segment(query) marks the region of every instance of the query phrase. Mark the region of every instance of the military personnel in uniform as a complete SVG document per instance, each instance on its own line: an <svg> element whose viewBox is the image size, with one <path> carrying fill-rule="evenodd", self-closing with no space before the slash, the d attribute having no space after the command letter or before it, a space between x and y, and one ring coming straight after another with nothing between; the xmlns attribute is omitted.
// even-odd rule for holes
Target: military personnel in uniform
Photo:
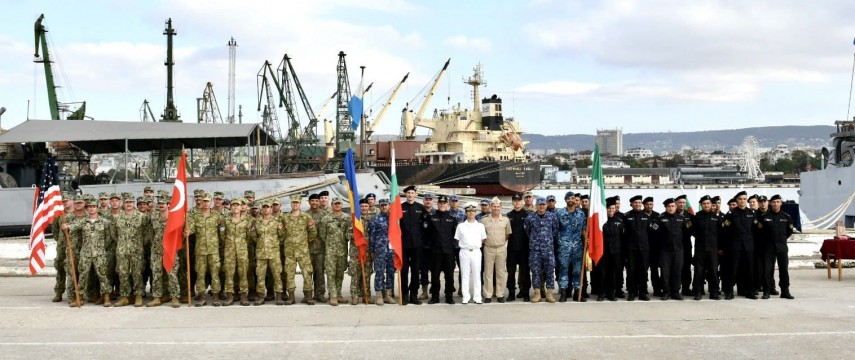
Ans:
<svg viewBox="0 0 855 360"><path fill-rule="evenodd" d="M459 206L459 196L452 194L448 198L450 206L449 213L453 217L460 223L466 220L465 210ZM460 268L460 260L459 256L460 248L457 242L454 242L455 258L455 263L458 269ZM461 284L461 275L458 271L457 285ZM457 291L458 296L462 296L462 289L458 286ZM452 283L451 289L454 290L454 284Z"/></svg>
<svg viewBox="0 0 855 360"><path fill-rule="evenodd" d="M755 211L747 207L747 194L744 190L735 196L736 206L724 218L722 225L723 235L721 239L724 243L722 247L727 258L727 275L723 281L726 300L732 300L734 283L740 279L740 274L750 274L750 270L753 269L753 255L754 247L753 230L758 220ZM757 299L750 281L742 284L746 289L739 289L742 295L750 299Z"/></svg>
<svg viewBox="0 0 855 360"><path fill-rule="evenodd" d="M65 213L65 222L69 224L82 222L88 218L87 210L82 195L77 195L73 197L73 211ZM73 260L78 276L78 281L80 281L81 270L80 266L82 241L81 234L78 230L77 232L69 232L69 237L67 241L70 241L74 256ZM71 265L72 261L67 258L64 262L64 267L66 275L65 285L64 290L71 306L72 301L76 306L76 300L73 279L70 275L72 271ZM97 304L101 303L103 299L98 290L90 286L90 289L79 287L81 298L89 294L89 301ZM98 281L98 277L91 273L90 280ZM61 226L63 224L59 222L58 230L64 233Z"/></svg>
<svg viewBox="0 0 855 360"><path fill-rule="evenodd" d="M158 201L158 211L151 214L149 221L150 236L149 241L151 248L151 259L150 263L152 275L151 290L154 299L145 305L148 307L158 306L171 299L173 309L179 307L180 285L178 277L179 269L183 267L178 256L174 258L172 271L168 272L164 269L163 262L164 250L162 241L169 212L168 208L170 200L169 196L159 196Z"/></svg>
<svg viewBox="0 0 855 360"><path fill-rule="evenodd" d="M106 192L100 192L99 195L99 211L102 215L110 210L110 197L108 193Z"/></svg>
<svg viewBox="0 0 855 360"><path fill-rule="evenodd" d="M659 244L656 238L650 236L652 223L659 217L644 211L647 205L643 205L641 194L630 198L631 210L625 213L623 217L625 233L621 251L622 259L626 259L629 265L627 271L627 301L633 301L637 298L643 301L649 301L647 282L648 265L653 268L658 280L658 264L654 266L650 264L651 259L658 259L658 246L652 244ZM618 273L622 268L622 260L616 265ZM649 254L655 248L657 252L655 256ZM654 281L654 289L659 289L658 285Z"/></svg>
<svg viewBox="0 0 855 360"><path fill-rule="evenodd" d="M648 237L649 253L648 259L649 259L650 278L649 279L654 291L653 296L662 296L661 287L661 272L659 266L659 245L655 238ZM654 206L654 197L646 197L643 201L643 214L647 216L649 221L648 226L653 223L651 222L659 217L659 213L653 210ZM625 215L629 215L628 211ZM629 226L628 222L626 225ZM646 287L646 282L644 286Z"/></svg>
<svg viewBox="0 0 855 360"><path fill-rule="evenodd" d="M419 300L426 300L430 298L431 291L428 289L428 285L435 286L439 286L439 284L435 285L431 284L431 277L429 273L433 265L432 258L431 260L432 252L430 246L430 241L424 241L422 249L422 257L420 265L420 278L421 292L419 296ZM436 211L433 204L434 200L434 195L431 193L425 193L422 197L422 202L429 215L433 215Z"/></svg>
<svg viewBox="0 0 855 360"><path fill-rule="evenodd" d="M491 212L490 207L491 203L490 200L486 199L482 199L480 202L480 212L476 214L476 218L475 216L476 221L480 222L484 217L489 216L490 216Z"/></svg>
<svg viewBox="0 0 855 360"><path fill-rule="evenodd" d="M672 298L676 300L683 300L680 290L683 255L683 242L684 232L689 231L692 223L682 215L677 213L677 207L674 199L670 198L663 201L666 211L653 223L652 228L656 231L657 237L660 243L660 266L662 270L663 294L661 298L663 301Z"/></svg>
<svg viewBox="0 0 855 360"><path fill-rule="evenodd" d="M325 248L324 239L318 235L310 239L309 244L309 248L312 266L314 270L313 276L314 286L314 299L319 302L323 303L327 301L325 296L326 288L326 281L324 275L324 254ZM310 208L308 212L316 226L320 224L322 219L329 214L328 210L320 209L320 196L316 194L309 195L309 202Z"/></svg>
<svg viewBox="0 0 855 360"><path fill-rule="evenodd" d="M390 201L387 199L379 199L380 211L368 224L370 237L369 246L369 251L373 260L373 265L375 274L374 287L377 292L376 305L391 304L395 302L391 296L395 278L394 253L388 237L389 215L389 205Z"/></svg>
<svg viewBox="0 0 855 360"><path fill-rule="evenodd" d="M62 295L65 289L66 281L66 277L71 275L71 273L66 273L66 268L65 263L68 258L67 244L68 240L59 225L67 221L67 218L71 216L74 208L74 203L73 194L67 192L63 192L62 197L64 209L64 214L53 221L51 225L51 232L56 242L56 256L54 260L54 266L56 270L55 284L54 289L55 295L51 302L58 302L62 301Z"/></svg>
<svg viewBox="0 0 855 360"><path fill-rule="evenodd" d="M720 300L719 292L718 263L718 233L721 226L721 217L716 213L712 211L712 199L707 195L700 198L699 202L701 206L701 210L694 215L691 220L692 225L691 232L695 239L694 254L695 269L693 283L694 300L701 300L704 282L708 283L709 291L709 298L715 300Z"/></svg>
<svg viewBox="0 0 855 360"><path fill-rule="evenodd" d="M295 278L297 265L299 264L303 278L304 302L310 305L314 305L313 292L313 269L309 253L309 239L313 238L317 236L317 227L311 217L307 214L302 213L300 209L301 199L300 195L291 195L291 213L283 217L285 236L285 256L286 260L285 269L287 277L286 284L288 285L289 303L295 305L295 295L296 287Z"/></svg>
<svg viewBox="0 0 855 360"><path fill-rule="evenodd" d="M132 290L131 281L133 282L133 290L135 297L134 306L139 307L143 305L142 299L145 288L142 279L145 263L144 258L143 243L145 238L144 229L146 216L134 209L134 198L130 193L123 197L124 207L124 212L113 218L113 225L116 232L117 244L117 268L120 280L120 298L116 305L118 307L128 305Z"/></svg>
<svg viewBox="0 0 855 360"><path fill-rule="evenodd" d="M258 282L256 289L257 295L255 305L261 305L265 303L265 298L262 294L266 291L265 278L266 278L268 268L274 283L273 288L275 295L276 305L285 305L282 296L283 288L281 280L280 246L279 244L280 234L284 229L283 223L271 216L272 210L272 203L269 199L262 204L262 218L254 221L253 229L256 246L256 254L257 264L256 273Z"/></svg>
<svg viewBox="0 0 855 360"><path fill-rule="evenodd" d="M683 296L691 296L694 294L691 288L692 282L692 269L693 263L691 234L688 231L684 232L682 244L683 248L683 262L681 272L681 287ZM674 199L676 204L678 214L683 216L687 221L691 221L692 215L688 212L687 203L687 196L683 194Z"/></svg>
<svg viewBox="0 0 855 360"><path fill-rule="evenodd" d="M364 198L366 201L368 206L368 210L362 213L364 219L365 214L369 213L376 216L379 212L379 209L375 206L376 202L376 195L372 193L368 193Z"/></svg>
<svg viewBox="0 0 855 360"><path fill-rule="evenodd" d="M782 202L781 196L776 194L771 197L769 211L760 216L757 226L761 238L764 242L765 267L764 272L765 286L762 298L769 299L775 286L773 276L776 262L779 270L780 298L794 299L789 290L788 259L788 249L787 240L795 231L792 219L789 215L781 210Z"/></svg>
<svg viewBox="0 0 855 360"><path fill-rule="evenodd" d="M225 231L223 217L210 209L211 199L210 194L205 193L202 198L201 206L197 212L189 216L185 236L196 234L195 258L197 302L195 306L203 306L207 303L205 275L209 274L211 278L211 289L213 293L213 306L220 306L219 294L221 290L219 275L220 262L219 251L220 233Z"/></svg>
<svg viewBox="0 0 855 360"><path fill-rule="evenodd" d="M559 233L559 224L555 214L546 211L546 199L542 197L538 197L536 201L536 212L530 214L525 221L525 230L528 234L530 251L529 262L531 270L532 286L534 290L534 294L531 298L531 303L538 303L541 299L541 295L539 290L541 286L541 281L540 277L541 273L545 273L546 281L546 298L548 302L554 303L553 291L555 280L555 266L554 245Z"/></svg>
<svg viewBox="0 0 855 360"><path fill-rule="evenodd" d="M87 289L90 271L94 271L97 275L104 307L111 307L110 293L112 289L111 280L108 275L108 260L106 251L115 240L115 235L110 220L98 216L98 203L94 199L86 203L88 216L86 220L72 222L71 224L62 224L61 229L67 229L72 233L79 233L82 239L81 256L81 262L80 289Z"/></svg>
<svg viewBox="0 0 855 360"><path fill-rule="evenodd" d="M403 190L407 199L402 205L402 216L400 223L402 233L403 261L403 267L401 271L401 280L403 290L401 294L403 304L412 303L416 305L422 305L417 293L419 285L421 253L423 246L423 233L426 228L429 215L426 209L422 204L415 202L416 190L414 186L409 186Z"/></svg>
<svg viewBox="0 0 855 360"><path fill-rule="evenodd" d="M559 234L557 243L558 277L560 302L565 302L570 295L568 286L572 285L573 290L572 299L576 301L585 301L585 298L580 296L580 282L583 263L583 254L587 219L583 211L576 206L574 192L567 192L565 195L566 207L554 212L559 224Z"/></svg>
<svg viewBox="0 0 855 360"><path fill-rule="evenodd" d="M529 266L529 240L524 225L529 212L523 208L523 199L522 194L513 194L512 199L513 209L506 214L510 222L511 228L511 235L509 238L507 250L507 269L508 271L507 286L509 293L507 301L514 301L517 297L521 297L526 302L530 301L529 294L529 289L531 286L531 282ZM515 296L515 289L517 282L517 268L519 268L519 286L520 294Z"/></svg>
<svg viewBox="0 0 855 360"><path fill-rule="evenodd" d="M617 210L615 205L616 199L612 198L608 198L606 202L608 218L602 229L603 239L603 255L595 267L593 274L594 278L601 278L596 283L601 284L602 288L597 297L596 301L603 301L606 297L611 301L617 301L615 291L618 266L621 262L621 255L622 239L625 229L624 223L621 217L616 216Z"/></svg>
<svg viewBox="0 0 855 360"><path fill-rule="evenodd" d="M533 196L532 192L528 191L526 191L523 196L524 202L524 204L523 209L524 209L529 212L534 212L536 211L536 207L533 201Z"/></svg>
<svg viewBox="0 0 855 360"><path fill-rule="evenodd" d="M327 211L331 211L329 202L330 200L328 191L321 191L319 194L319 201L320 201L319 205L320 209Z"/></svg>
<svg viewBox="0 0 855 360"><path fill-rule="evenodd" d="M512 232L511 224L508 218L501 213L501 201L495 196L491 202L491 214L482 218L480 221L484 225L487 237L483 247L484 270L483 281L483 289L485 296L484 302L490 303L494 293L499 303L505 303L504 290L506 282L507 260L507 248L508 240Z"/></svg>
<svg viewBox="0 0 855 360"><path fill-rule="evenodd" d="M557 201L555 196L553 195L549 195L546 197L547 201L547 211L555 213L557 210L556 205ZM571 192L571 196L573 195Z"/></svg>
<svg viewBox="0 0 855 360"><path fill-rule="evenodd" d="M108 273L111 280L110 284L113 287L111 291L111 299L118 299L119 293L119 280L116 261L116 251L117 241L112 241L107 249L108 269ZM108 214L102 215L112 222L114 217L118 216L122 213L123 199L124 195L133 196L128 193L118 194L113 192L110 196L110 210Z"/></svg>
<svg viewBox="0 0 855 360"><path fill-rule="evenodd" d="M325 271L330 294L330 305L336 306L341 302L345 302L341 292L343 277L345 271L347 267L347 262L348 242L352 241L353 235L351 217L342 211L343 203L339 197L332 200L332 212L323 218L318 228L319 236L325 239ZM351 294L355 303L358 296L357 294ZM352 281L356 281L355 277Z"/></svg>
<svg viewBox="0 0 855 360"><path fill-rule="evenodd" d="M366 250L366 260L364 267L359 261L359 249L355 244L354 240L349 241L348 258L348 273L351 278L350 290L352 297L352 305L358 304L357 297L361 298L371 294L371 276L373 273L373 263L369 252ZM360 199L359 203L363 225L365 241L370 241L370 230L367 225L377 215L370 210L368 198ZM365 284L363 284L363 267L365 271L364 277Z"/></svg>
<svg viewBox="0 0 855 360"><path fill-rule="evenodd" d="M249 284L247 275L248 269L248 244L251 230L254 220L241 214L241 208L244 200L241 198L234 198L230 204L231 215L225 219L225 233L223 238L224 248L224 255L223 262L225 270L225 284L224 286L226 294L225 306L230 306L234 300L235 277L238 278L237 285L240 296L240 304L243 306L249 306L248 298Z"/></svg>
<svg viewBox="0 0 855 360"><path fill-rule="evenodd" d="M431 294L429 304L436 304L440 302L440 274L444 274L445 284L445 302L449 304L454 304L453 296L454 290L454 276L455 241L454 237L458 221L453 217L448 209L448 198L441 194L438 198L439 209L429 215L429 224L425 238L431 242L430 248L432 253L431 258L433 261L431 272L432 279Z"/></svg>

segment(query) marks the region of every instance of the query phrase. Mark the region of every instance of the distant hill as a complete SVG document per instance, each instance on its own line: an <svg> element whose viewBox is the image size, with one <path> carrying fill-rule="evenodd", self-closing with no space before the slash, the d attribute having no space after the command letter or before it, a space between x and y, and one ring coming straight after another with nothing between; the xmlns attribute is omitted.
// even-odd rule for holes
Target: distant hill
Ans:
<svg viewBox="0 0 855 360"><path fill-rule="evenodd" d="M829 134L837 130L834 126L818 126L778 126L746 128L742 129L689 132L633 133L624 134L624 150L638 147L650 149L655 153L666 151L675 151L684 146L689 146L709 151L720 150L730 150L733 146L740 146L745 137L750 136L757 138L760 147L770 148L780 144L785 144L789 146L801 145L818 148L830 144ZM577 150L592 150L596 136L580 134L558 135L524 134L523 139L529 141L528 149L552 149L571 148Z"/></svg>

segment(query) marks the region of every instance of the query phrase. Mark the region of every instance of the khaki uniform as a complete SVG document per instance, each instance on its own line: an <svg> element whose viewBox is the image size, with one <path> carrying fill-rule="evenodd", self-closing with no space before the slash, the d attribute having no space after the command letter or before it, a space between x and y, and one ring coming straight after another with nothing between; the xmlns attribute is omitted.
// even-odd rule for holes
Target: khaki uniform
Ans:
<svg viewBox="0 0 855 360"><path fill-rule="evenodd" d="M313 291L313 269L309 253L309 239L317 237L317 228L314 221L308 214L301 213L297 215L286 214L283 218L285 237L285 256L286 260L285 267L288 292L293 294L296 289L295 277L297 264L301 268L303 279L303 291Z"/></svg>
<svg viewBox="0 0 855 360"><path fill-rule="evenodd" d="M238 289L240 293L244 293L248 292L249 286L247 274L248 268L248 244L250 237L250 230L253 220L247 216L243 216L236 221L230 217L225 219L224 250L224 255L223 262L225 270L225 283L224 285L226 293L233 293L235 289L235 277L237 274L238 280Z"/></svg>
<svg viewBox="0 0 855 360"><path fill-rule="evenodd" d="M282 271L281 266L280 245L279 236L282 231L281 224L278 219L271 216L272 218L256 220L254 224L254 229L256 248L256 257L257 265L256 270L257 282L256 291L259 295L267 291L265 282L268 268L270 269L271 277L273 281L273 291L278 293L283 292L283 286L279 275Z"/></svg>
<svg viewBox="0 0 855 360"><path fill-rule="evenodd" d="M316 299L324 295L326 291L325 275L325 248L324 239L318 235L311 239L310 238L309 248L311 261L314 271L313 275L314 285L314 295ZM317 209L319 210L309 210L308 213L312 218L317 227L323 218L331 212L328 210Z"/></svg>
<svg viewBox="0 0 855 360"><path fill-rule="evenodd" d="M218 275L220 266L219 249L219 245L220 241L219 237L221 232L220 227L223 222L222 216L215 212L211 211L206 217L202 211L198 211L189 217L187 224L187 228L190 235L195 234L196 238L195 251L196 293L200 294L204 293L207 287L205 283L205 276L208 272L211 276L211 288L213 292L219 293L221 289L220 279ZM223 226L222 231L226 230Z"/></svg>
<svg viewBox="0 0 855 360"><path fill-rule="evenodd" d="M507 276L506 259L507 261L507 241L508 237L512 232L509 219L504 215L500 215L497 219L490 215L482 217L481 222L484 226L486 231L487 237L483 247L484 270L483 273L483 290L485 295L488 299L493 297L494 291L497 298L503 298ZM496 284L493 283L494 268L495 266Z"/></svg>
<svg viewBox="0 0 855 360"><path fill-rule="evenodd" d="M319 227L319 236L325 239L325 272L331 298L342 296L341 291L344 273L347 267L348 243L352 241L353 237L352 223L350 214L343 212L338 215L331 213L323 218Z"/></svg>

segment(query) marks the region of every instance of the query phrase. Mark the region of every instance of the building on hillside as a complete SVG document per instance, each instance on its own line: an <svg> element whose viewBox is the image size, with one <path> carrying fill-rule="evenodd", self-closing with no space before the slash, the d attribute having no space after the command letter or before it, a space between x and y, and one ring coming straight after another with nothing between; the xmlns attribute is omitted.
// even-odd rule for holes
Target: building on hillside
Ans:
<svg viewBox="0 0 855 360"><path fill-rule="evenodd" d="M635 159L642 159L651 158L654 156L652 151L648 149L642 148L634 148L626 151L625 155L631 157Z"/></svg>
<svg viewBox="0 0 855 360"><path fill-rule="evenodd" d="M672 175L672 169L666 168L603 168L604 185L662 185L673 184ZM576 184L590 184L592 168L585 168L583 169L577 169L578 173L576 180Z"/></svg>
<svg viewBox="0 0 855 360"><path fill-rule="evenodd" d="M597 130L597 133L595 142L599 146L601 154L623 155L623 137L621 129L604 129L602 130Z"/></svg>
<svg viewBox="0 0 855 360"><path fill-rule="evenodd" d="M741 172L735 167L679 167L674 170L674 178L676 183L681 184L734 184L752 182L745 172Z"/></svg>

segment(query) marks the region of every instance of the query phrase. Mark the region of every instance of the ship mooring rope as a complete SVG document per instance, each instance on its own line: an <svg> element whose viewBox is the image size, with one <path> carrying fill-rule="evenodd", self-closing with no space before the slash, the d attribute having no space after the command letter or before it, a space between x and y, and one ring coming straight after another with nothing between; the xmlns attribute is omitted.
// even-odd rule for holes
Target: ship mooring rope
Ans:
<svg viewBox="0 0 855 360"><path fill-rule="evenodd" d="M825 215L812 220L804 221L802 223L805 228L824 229L831 227L843 214L848 208L855 198L855 192L854 192L837 207Z"/></svg>

